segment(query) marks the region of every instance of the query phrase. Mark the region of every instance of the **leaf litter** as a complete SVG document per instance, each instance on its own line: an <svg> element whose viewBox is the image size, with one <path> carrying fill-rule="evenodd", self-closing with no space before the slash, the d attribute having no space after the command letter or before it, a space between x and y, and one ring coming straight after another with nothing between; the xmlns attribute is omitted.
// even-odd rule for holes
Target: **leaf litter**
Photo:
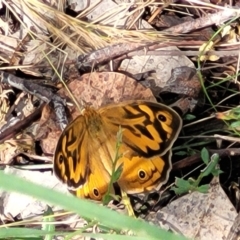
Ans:
<svg viewBox="0 0 240 240"><path fill-rule="evenodd" d="M169 3L152 1L112 1L108 0L98 1L68 1L66 9L49 0L48 5L38 1L1 1L1 7L11 14L3 19L0 52L2 64L1 71L10 72L1 83L1 127L0 132L1 164L6 172L10 172L36 182L41 182L51 188L66 192L66 190L49 171L34 171L24 169L28 165L39 165L40 170L43 165L36 162L37 156L52 156L61 129L66 125L63 111L56 116L49 103L53 97L31 83L36 83L50 89L66 101L60 103L68 106L68 122L79 114L71 96L58 80L63 78L71 92L80 104L82 100L96 107L112 102L119 102L129 99L146 99L155 101L156 98L180 109L183 113L192 114L197 118L196 122L185 120L184 133L175 145L173 161L195 157L194 165L186 164L183 169L174 169L170 181L174 182L173 178L191 170L202 162L198 156L202 147L206 146L212 152L217 146L217 139L223 139L220 144L221 150L236 153L223 158L219 165L225 172L211 180L208 193L191 192L183 196L173 196L167 189L159 195L164 198L168 196L168 203L165 207L147 214L146 219L159 226L164 226L187 237L198 239L235 239L239 236L238 203L237 193L239 189L239 165L236 158L239 154L236 150L238 143L229 144L232 136L238 137L238 129L224 124L221 119L208 120L207 116L217 112L223 112L238 105L238 32L234 30L239 28L237 20L239 12L238 5L225 7L223 2L184 1L183 5L174 1ZM3 222L12 221L18 217L24 219L43 213L48 205L24 195L2 191L1 196L2 207L1 212ZM11 74L28 80L13 86ZM66 14L66 10L77 11L76 17ZM235 182L235 191L231 191L230 181ZM223 36L215 33L216 28L224 32ZM158 204L150 195L149 203ZM232 171L229 166L230 159L234 167ZM23 125L15 124L26 121L30 123ZM214 113L212 105L218 107ZM55 212L60 209L52 205ZM198 73L191 74L196 68ZM18 169L19 163L23 169ZM60 127L56 122L62 123Z"/></svg>

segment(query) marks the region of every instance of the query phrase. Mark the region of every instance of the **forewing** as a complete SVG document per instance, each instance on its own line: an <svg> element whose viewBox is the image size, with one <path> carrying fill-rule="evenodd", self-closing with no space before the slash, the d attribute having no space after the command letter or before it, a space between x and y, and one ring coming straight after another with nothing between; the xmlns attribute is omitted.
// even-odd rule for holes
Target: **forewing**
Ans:
<svg viewBox="0 0 240 240"><path fill-rule="evenodd" d="M90 169L89 160L90 158L87 145L87 133L86 128L87 128L86 124L82 115L79 116L65 128L60 137L55 151L54 162L54 171L57 177L63 182L67 184L69 188L76 188L86 183L88 177L90 173Z"/></svg>
<svg viewBox="0 0 240 240"><path fill-rule="evenodd" d="M96 200L100 200L107 190L110 179L109 171L112 169L112 163L107 144L107 137L103 129L100 118L95 110L88 109L85 114L79 116L71 123L68 126L61 135L56 148L54 160L54 171L57 177L62 181L67 184L72 193L79 197L90 198Z"/></svg>
<svg viewBox="0 0 240 240"><path fill-rule="evenodd" d="M156 103L154 102L138 100L138 101L125 102L117 105L112 105L99 109L99 112L102 116L105 122L104 125L111 129L112 133L116 135L120 125L123 132L123 145L127 145L123 148L129 147L133 153L147 158L158 155L163 155L171 148L179 133L182 125L182 121L178 114L172 109L162 104Z"/></svg>

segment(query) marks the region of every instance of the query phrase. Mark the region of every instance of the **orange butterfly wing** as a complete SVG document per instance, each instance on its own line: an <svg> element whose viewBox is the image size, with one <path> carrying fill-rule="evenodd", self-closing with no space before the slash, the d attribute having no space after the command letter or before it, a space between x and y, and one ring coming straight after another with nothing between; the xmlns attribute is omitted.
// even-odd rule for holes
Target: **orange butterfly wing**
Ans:
<svg viewBox="0 0 240 240"><path fill-rule="evenodd" d="M63 182L66 183L70 191L79 197L85 198L89 198L100 201L107 190L110 177L108 170L112 167L110 160L103 162L101 156L106 159L110 159L104 155L103 145L104 139L106 137L99 128L101 129L101 120L95 110L88 109L85 115L80 115L64 129L59 139L55 152L53 168L56 176ZM101 135L102 140L98 140L98 135Z"/></svg>
<svg viewBox="0 0 240 240"><path fill-rule="evenodd" d="M164 105L152 102L144 101L135 101L125 102L121 104L114 104L101 108L97 111L88 108L83 115L78 116L63 132L56 147L54 162L54 171L58 178L68 185L69 189L77 196L100 200L107 190L112 172L112 162L115 158L116 152L117 133L121 125L123 135L122 142L120 149L122 156L118 161L118 166L123 163L123 170L119 179L118 183L122 189L128 193L138 193L154 189L158 189L160 185L166 181L171 167L171 148L180 131L182 123L181 119L175 111Z"/></svg>
<svg viewBox="0 0 240 240"><path fill-rule="evenodd" d="M169 173L171 169L171 148L179 133L182 125L182 121L178 114L173 110L166 106L158 103L144 101L138 100L140 101L128 102L117 105L110 105L99 110L100 113L105 122L104 126L106 127L116 134L120 124L123 136L120 151L124 156L118 160L118 165L123 164L123 168L122 173L118 181L120 188L127 193L132 194L157 190L168 180Z"/></svg>

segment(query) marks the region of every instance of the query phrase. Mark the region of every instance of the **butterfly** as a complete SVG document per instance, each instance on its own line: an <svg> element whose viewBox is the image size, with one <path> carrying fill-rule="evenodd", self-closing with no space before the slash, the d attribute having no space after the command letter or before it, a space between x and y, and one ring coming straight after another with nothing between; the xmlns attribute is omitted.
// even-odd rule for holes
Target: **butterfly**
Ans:
<svg viewBox="0 0 240 240"><path fill-rule="evenodd" d="M182 126L182 121L178 113L168 106L154 102L142 100L135 100L120 103L107 105L96 110L90 107L86 107L83 113L74 120L65 128L60 137L56 147L53 166L55 174L61 181L67 185L71 193L81 198L89 198L93 200L102 200L108 189L113 167L113 162L116 156L116 149L117 135L120 126L122 133L122 140L119 150L120 156L117 160L117 167L122 166L121 173L117 183L122 190L129 194L136 194L158 190L168 179L169 173L171 169L171 149L174 142L178 136Z"/></svg>

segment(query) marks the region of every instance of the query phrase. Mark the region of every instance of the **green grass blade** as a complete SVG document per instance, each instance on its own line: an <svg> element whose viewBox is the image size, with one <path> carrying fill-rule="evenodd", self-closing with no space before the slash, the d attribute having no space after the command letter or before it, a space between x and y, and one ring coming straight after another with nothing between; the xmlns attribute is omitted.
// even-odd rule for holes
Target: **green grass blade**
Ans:
<svg viewBox="0 0 240 240"><path fill-rule="evenodd" d="M131 230L139 236L144 237L147 239L158 239L181 240L186 239L185 237L176 235L168 232L141 220L132 218L128 216L123 215L105 207L89 201L84 199L78 199L72 196L68 196L64 194L33 183L13 175L9 175L2 172L0 172L0 187L6 190L18 192L26 194L53 204L61 206L67 210L74 211L82 217L88 219L94 220L112 229L116 230L127 231L127 232Z"/></svg>

